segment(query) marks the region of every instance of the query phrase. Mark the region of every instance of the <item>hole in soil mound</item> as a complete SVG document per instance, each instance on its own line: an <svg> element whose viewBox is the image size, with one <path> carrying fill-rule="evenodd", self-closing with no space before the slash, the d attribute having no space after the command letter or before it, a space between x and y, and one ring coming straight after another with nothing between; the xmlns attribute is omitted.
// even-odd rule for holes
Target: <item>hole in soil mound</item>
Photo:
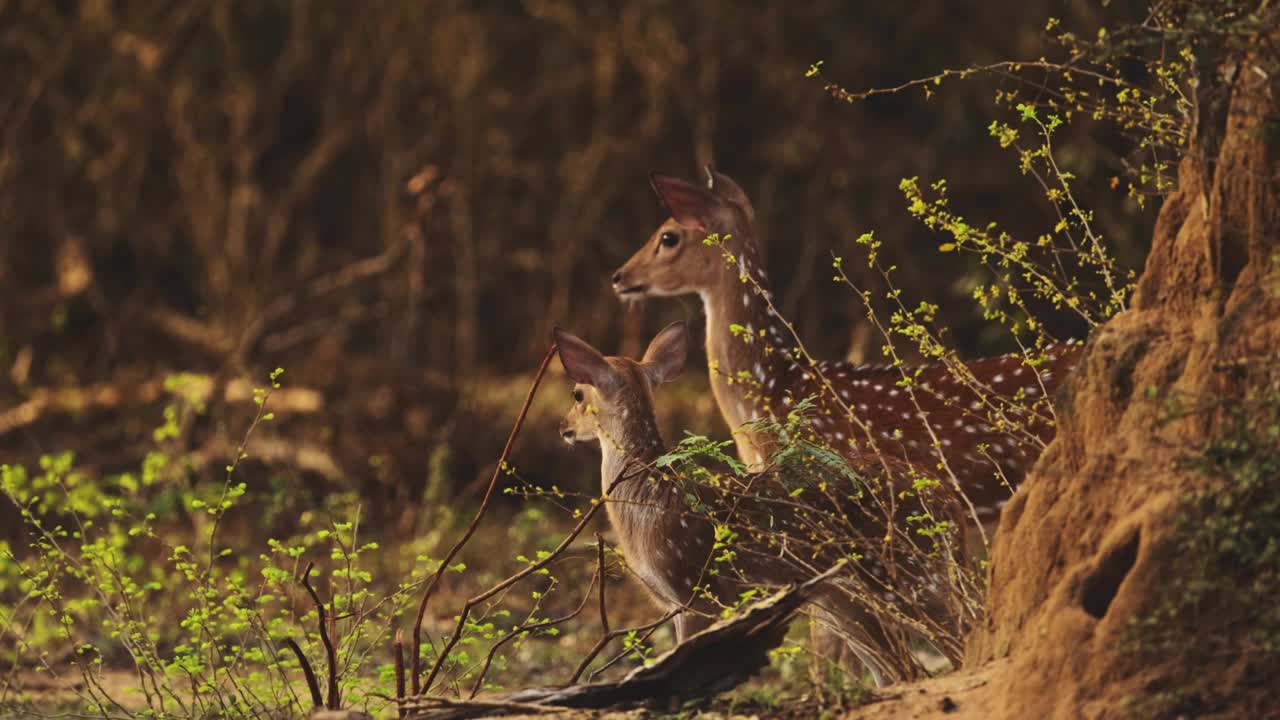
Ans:
<svg viewBox="0 0 1280 720"><path fill-rule="evenodd" d="M1083 583L1083 609L1096 619L1100 619L1105 616L1123 581L1135 564L1140 543L1140 532L1135 530L1128 540L1110 549L1092 574Z"/></svg>

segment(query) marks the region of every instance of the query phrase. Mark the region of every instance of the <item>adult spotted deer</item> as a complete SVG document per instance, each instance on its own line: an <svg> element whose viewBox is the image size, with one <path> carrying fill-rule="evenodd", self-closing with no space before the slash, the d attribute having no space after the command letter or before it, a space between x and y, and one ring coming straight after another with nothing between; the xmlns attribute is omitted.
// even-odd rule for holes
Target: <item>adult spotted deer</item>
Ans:
<svg viewBox="0 0 1280 720"><path fill-rule="evenodd" d="M857 502L842 499L855 494L853 487L825 495L799 485L790 485L767 472L750 477L750 489L738 493L692 485L672 467L659 467L656 461L667 451L654 414L653 389L677 377L684 365L688 341L683 323L675 323L654 337L642 360L606 356L578 337L558 328L554 332L560 359L573 385L573 403L559 429L567 443L598 442L601 450L601 483L608 516L629 567L663 610L685 609L677 618L677 640L682 640L709 624L723 607L732 606L745 587L773 586L805 580L852 553L847 545L827 544L830 536L875 538L862 549L882 542L885 526L874 513L863 513ZM904 599L909 606L931 608L912 628L948 621L940 604L919 600L923 583L894 583L889 567L867 554L849 572L823 588L810 609L817 620L845 642L880 684L919 675L903 626L896 625L882 603L869 605L858 597ZM917 577L928 577L935 567L912 566ZM851 588L859 582L870 589L861 596ZM846 531L836 533L824 524L847 525ZM736 528L728 542L725 528Z"/></svg>
<svg viewBox="0 0 1280 720"><path fill-rule="evenodd" d="M816 397L819 409L813 425L828 445L856 463L868 455L900 458L932 474L940 467L964 493L980 523L991 522L1052 432L1047 399L1079 357L1079 345L1049 346L1035 367L1018 355L975 360L960 367L937 365L915 368L856 366L841 362L809 363L790 330L775 312L755 232L755 212L743 189L730 178L708 168L707 188L677 178L652 176L652 186L671 215L612 277L614 290L623 299L698 294L706 314L706 347L714 395L744 462L759 464L767 457L769 440L753 430L752 420L785 415L788 406L806 397ZM1023 441L1016 440L1008 428L1021 427Z"/></svg>

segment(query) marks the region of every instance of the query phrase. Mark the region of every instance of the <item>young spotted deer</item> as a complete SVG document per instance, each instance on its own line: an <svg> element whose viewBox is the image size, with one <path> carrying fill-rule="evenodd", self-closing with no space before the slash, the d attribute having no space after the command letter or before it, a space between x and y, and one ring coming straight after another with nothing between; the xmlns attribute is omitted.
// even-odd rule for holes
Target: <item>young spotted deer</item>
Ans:
<svg viewBox="0 0 1280 720"><path fill-rule="evenodd" d="M607 357L576 336L558 328L553 332L562 364L573 382L573 403L559 429L567 443L598 442L601 450L601 483L608 516L629 567L664 610L685 609L676 619L677 639L681 641L710 624L724 606L732 606L746 587L774 586L806 580L854 553L848 544L829 543L831 537L867 539L860 554L884 541L885 525L859 508L854 487L824 495L768 472L754 475L740 492L694 484L673 467L659 467L657 461L667 450L654 414L653 388L678 376L684 364L688 343L683 323L676 323L656 335L640 362L624 357ZM863 557L818 594L808 611L861 661L878 685L920 675L908 645L907 628L948 621L938 603L928 603L931 568L913 567L922 583L905 582L906 573L895 576L871 554ZM858 598L868 596L930 608L921 620L897 625L883 603L873 606ZM732 543L718 543L727 527L734 529ZM870 592L857 593L858 578Z"/></svg>
<svg viewBox="0 0 1280 720"><path fill-rule="evenodd" d="M752 430L752 420L785 416L788 407L805 397L816 397L819 411L813 425L828 445L856 463L867 455L899 458L931 474L940 464L940 453L953 480L971 504L981 523L992 522L1037 454L1036 441L1047 441L1053 426L1038 412L1030 417L1023 406L1039 402L1038 410L1049 411L1045 400L1079 359L1079 345L1058 345L1045 348L1045 361L1033 368L1018 355L975 360L958 369L965 380L957 380L956 369L940 365L905 369L914 382L901 385L904 369L831 362L808 363L774 309L754 227L754 211L745 193L733 180L708 168L708 188L675 178L655 176L650 181L671 215L612 277L614 289L621 299L698 294L706 313L706 346L714 396L745 463L758 464L769 452L768 441ZM1026 431L1020 443L1008 431L1011 421ZM714 234L719 242L703 242Z"/></svg>

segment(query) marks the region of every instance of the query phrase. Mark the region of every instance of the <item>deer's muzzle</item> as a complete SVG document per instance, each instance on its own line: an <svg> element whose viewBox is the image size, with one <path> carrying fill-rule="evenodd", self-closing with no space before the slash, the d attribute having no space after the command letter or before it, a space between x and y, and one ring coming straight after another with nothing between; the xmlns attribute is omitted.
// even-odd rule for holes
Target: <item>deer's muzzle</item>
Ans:
<svg viewBox="0 0 1280 720"><path fill-rule="evenodd" d="M572 445L576 442L576 433L574 429L570 427L567 421L562 421L560 424L560 433L562 437L567 444Z"/></svg>

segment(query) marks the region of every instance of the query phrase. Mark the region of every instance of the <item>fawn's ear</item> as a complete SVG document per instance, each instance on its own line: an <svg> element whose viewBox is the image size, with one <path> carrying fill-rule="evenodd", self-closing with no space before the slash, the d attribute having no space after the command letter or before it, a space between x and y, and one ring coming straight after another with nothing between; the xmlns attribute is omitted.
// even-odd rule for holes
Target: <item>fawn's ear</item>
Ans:
<svg viewBox="0 0 1280 720"><path fill-rule="evenodd" d="M748 222L754 222L755 212L753 207L745 192L738 183L728 176L718 172L709 164L704 168L708 178L708 187L715 194L739 209L745 216Z"/></svg>
<svg viewBox="0 0 1280 720"><path fill-rule="evenodd" d="M590 385L604 392L609 393L616 388L619 378L617 373L601 353L585 341L557 326L553 330L553 336L563 366L568 376L576 382Z"/></svg>
<svg viewBox="0 0 1280 720"><path fill-rule="evenodd" d="M674 219L682 226L705 230L710 225L713 213L720 207L721 201L713 192L682 179L654 174L650 176L651 185Z"/></svg>
<svg viewBox="0 0 1280 720"><path fill-rule="evenodd" d="M684 322L675 322L665 328L654 337L644 354L642 366L654 385L670 382L680 375L685 365L688 348L688 336Z"/></svg>

